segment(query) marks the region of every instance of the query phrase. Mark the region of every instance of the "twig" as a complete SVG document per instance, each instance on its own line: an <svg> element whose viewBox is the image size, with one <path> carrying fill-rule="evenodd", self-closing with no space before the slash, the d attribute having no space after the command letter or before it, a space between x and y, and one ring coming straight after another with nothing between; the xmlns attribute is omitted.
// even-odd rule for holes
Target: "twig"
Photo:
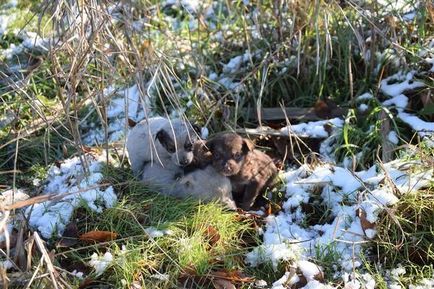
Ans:
<svg viewBox="0 0 434 289"><path fill-rule="evenodd" d="M56 289L60 288L58 287L56 279L55 274L57 274L46 249L41 238L40 238L38 233L36 232L34 232L34 236L36 244L38 247L43 256L44 259L52 281L55 289Z"/></svg>

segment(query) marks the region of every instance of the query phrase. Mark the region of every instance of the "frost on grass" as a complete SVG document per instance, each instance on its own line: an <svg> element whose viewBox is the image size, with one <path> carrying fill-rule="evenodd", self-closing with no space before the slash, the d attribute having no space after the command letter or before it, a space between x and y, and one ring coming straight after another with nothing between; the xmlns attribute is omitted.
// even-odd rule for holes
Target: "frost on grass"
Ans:
<svg viewBox="0 0 434 289"><path fill-rule="evenodd" d="M36 204L27 208L25 212L29 219L29 224L40 232L43 237L48 239L54 235L61 235L69 222L76 207L85 206L96 212L100 212L105 208L113 207L117 200L114 190L112 186L104 187L100 186L103 176L101 172L105 158L103 155L99 156L95 156L91 154L84 154L81 161L79 157L68 159L58 167L53 165L48 172L47 182L43 193L56 195L60 194L71 193L59 201L48 201ZM87 170L83 165L82 161L87 164Z"/></svg>
<svg viewBox="0 0 434 289"><path fill-rule="evenodd" d="M433 170L426 170L419 172L409 171L415 165L398 160L379 166L375 165L364 171L352 172L344 168L326 164L312 169L305 165L297 169L288 171L283 175L286 185L286 199L282 206L283 210L276 215L267 216L263 244L247 254L246 261L253 266L266 262L270 262L275 270L280 262L289 260L297 262L299 268L304 273L309 282L306 288L318 283L311 276L318 271L307 260L320 258L325 255L334 256L334 268L337 274L341 275L352 271L361 266L362 262L360 258L363 252L362 245L375 236L375 228L367 228L362 225L366 220L374 226L377 221L380 212L398 201L394 188L398 189L401 194L410 193L428 185L433 175ZM311 220L308 214L301 208L312 203L315 198L329 213L328 222ZM360 288L360 281L351 279L346 282L346 288ZM281 288L278 281L272 288Z"/></svg>

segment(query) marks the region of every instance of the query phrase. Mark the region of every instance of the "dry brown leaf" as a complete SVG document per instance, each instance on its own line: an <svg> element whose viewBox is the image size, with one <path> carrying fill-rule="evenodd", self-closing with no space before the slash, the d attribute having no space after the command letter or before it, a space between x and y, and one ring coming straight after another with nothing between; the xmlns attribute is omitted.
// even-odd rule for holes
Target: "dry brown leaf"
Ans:
<svg viewBox="0 0 434 289"><path fill-rule="evenodd" d="M220 235L216 228L212 226L209 226L206 228L205 237L208 241L211 246L214 246L220 239Z"/></svg>
<svg viewBox="0 0 434 289"><path fill-rule="evenodd" d="M227 270L222 270L220 271L212 271L209 275L215 278L228 280L232 282L243 283L253 282L255 278L245 276L241 271L237 270L233 270L225 271Z"/></svg>
<svg viewBox="0 0 434 289"><path fill-rule="evenodd" d="M89 232L88 232L79 236L79 238L81 241L90 242L104 242L113 240L117 238L117 233L109 231L91 231Z"/></svg>
<svg viewBox="0 0 434 289"><path fill-rule="evenodd" d="M365 211L364 210L359 208L358 210L357 208L356 214L360 219L362 228L363 230L364 231L368 229L372 229L375 228L375 224L368 221L366 217L367 216Z"/></svg>
<svg viewBox="0 0 434 289"><path fill-rule="evenodd" d="M129 118L128 119L128 126L131 128L135 127L137 123L138 122L136 122L133 120Z"/></svg>

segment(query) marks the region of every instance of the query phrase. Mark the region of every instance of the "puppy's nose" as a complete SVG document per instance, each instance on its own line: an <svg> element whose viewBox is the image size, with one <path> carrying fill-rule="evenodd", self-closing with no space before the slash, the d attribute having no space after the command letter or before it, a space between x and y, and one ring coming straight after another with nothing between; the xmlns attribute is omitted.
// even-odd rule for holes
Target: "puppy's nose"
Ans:
<svg viewBox="0 0 434 289"><path fill-rule="evenodd" d="M185 166L189 164L189 160L187 159L183 159L181 160L180 161L180 165Z"/></svg>
<svg viewBox="0 0 434 289"><path fill-rule="evenodd" d="M224 167L225 171L230 172L232 172L232 166L231 168L230 164L226 164Z"/></svg>

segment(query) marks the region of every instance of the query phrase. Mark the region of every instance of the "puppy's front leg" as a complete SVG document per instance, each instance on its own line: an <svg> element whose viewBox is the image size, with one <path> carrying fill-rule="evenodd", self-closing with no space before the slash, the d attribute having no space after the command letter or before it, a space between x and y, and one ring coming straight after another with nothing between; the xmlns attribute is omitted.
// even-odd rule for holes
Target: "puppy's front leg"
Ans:
<svg viewBox="0 0 434 289"><path fill-rule="evenodd" d="M254 203L256 199L256 198L265 184L264 182L260 181L253 181L247 185L245 190L244 193L242 202L241 207L244 210L249 210Z"/></svg>

